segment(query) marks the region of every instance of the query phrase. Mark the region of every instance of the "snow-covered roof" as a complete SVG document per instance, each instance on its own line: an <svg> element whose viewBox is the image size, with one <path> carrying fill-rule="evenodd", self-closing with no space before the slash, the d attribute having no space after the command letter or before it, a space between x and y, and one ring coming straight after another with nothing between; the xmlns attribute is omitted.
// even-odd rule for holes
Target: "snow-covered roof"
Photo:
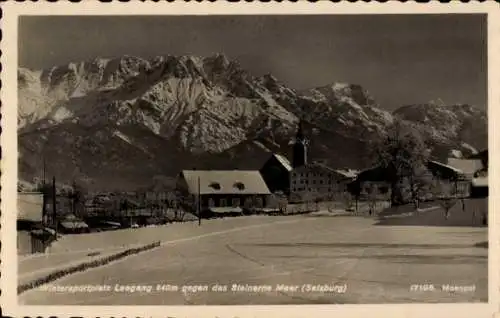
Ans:
<svg viewBox="0 0 500 318"><path fill-rule="evenodd" d="M338 169L340 170L334 170L338 173L343 175L347 178L354 178L358 175L359 171L350 169L346 170L342 170Z"/></svg>
<svg viewBox="0 0 500 318"><path fill-rule="evenodd" d="M472 175L477 171L484 168L482 161L478 159L466 159L448 158L448 160L447 164L467 175Z"/></svg>
<svg viewBox="0 0 500 318"><path fill-rule="evenodd" d="M27 192L18 193L17 202L17 219L35 222L41 222L43 217L43 193L33 192L25 193Z"/></svg>
<svg viewBox="0 0 500 318"><path fill-rule="evenodd" d="M222 213L220 214L227 213L242 213L242 209L239 207L210 207L209 210L213 213Z"/></svg>
<svg viewBox="0 0 500 318"><path fill-rule="evenodd" d="M85 222L81 221L64 221L59 224L64 228L69 229L75 229L88 228L88 226Z"/></svg>
<svg viewBox="0 0 500 318"><path fill-rule="evenodd" d="M259 171L231 170L183 170L182 174L187 184L189 192L196 195L199 191L200 194L271 194L266 184Z"/></svg>
<svg viewBox="0 0 500 318"><path fill-rule="evenodd" d="M273 154L278 161L289 171L292 171L293 169L289 160L283 156L278 154Z"/></svg>
<svg viewBox="0 0 500 318"><path fill-rule="evenodd" d="M334 169L323 163L319 162L313 162L296 168L293 170L298 171L307 171L312 169L319 170L325 172L327 172L334 175L340 176L340 178L352 179L357 175L344 170L338 170Z"/></svg>
<svg viewBox="0 0 500 318"><path fill-rule="evenodd" d="M481 177L475 178L472 179L472 186L475 187L488 187L488 178L486 175L485 177Z"/></svg>
<svg viewBox="0 0 500 318"><path fill-rule="evenodd" d="M450 170L458 174L463 174L463 171L459 169L458 169L453 166L439 162L434 160L431 160L428 162L442 167Z"/></svg>

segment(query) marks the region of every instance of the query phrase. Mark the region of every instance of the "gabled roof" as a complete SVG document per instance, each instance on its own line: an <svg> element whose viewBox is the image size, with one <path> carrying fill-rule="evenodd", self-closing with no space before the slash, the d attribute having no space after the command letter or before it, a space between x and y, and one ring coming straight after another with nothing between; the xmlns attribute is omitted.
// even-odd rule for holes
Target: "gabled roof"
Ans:
<svg viewBox="0 0 500 318"><path fill-rule="evenodd" d="M371 181L375 182L382 181L386 181L387 178L386 173L386 169L378 165L363 170L358 173L356 177L357 182Z"/></svg>
<svg viewBox="0 0 500 318"><path fill-rule="evenodd" d="M43 217L43 193L33 192L26 193L20 192L17 198L17 219L22 220L36 222L41 222Z"/></svg>
<svg viewBox="0 0 500 318"><path fill-rule="evenodd" d="M455 178L464 178L464 173L460 170L452 166L433 160L429 160L426 165L429 170L434 174L439 173L442 177ZM375 166L364 170L358 173L357 178L358 181L387 181L387 170L380 166Z"/></svg>
<svg viewBox="0 0 500 318"><path fill-rule="evenodd" d="M437 175L439 178L443 178L457 181L460 180L467 180L469 179L466 174L462 171L452 166L438 161L431 160L427 162L427 166L431 173L435 176Z"/></svg>
<svg viewBox="0 0 500 318"><path fill-rule="evenodd" d="M273 154L274 157L284 166L286 170L291 171L293 170L292 166L289 160L285 157L281 155L277 154Z"/></svg>
<svg viewBox="0 0 500 318"><path fill-rule="evenodd" d="M199 194L271 194L259 171L231 170L183 170L181 175L183 176L187 184L189 192L193 194L198 194L198 179L199 181Z"/></svg>
<svg viewBox="0 0 500 318"><path fill-rule="evenodd" d="M304 169L306 170L311 169L315 169L323 171L340 176L343 178L346 178L351 179L355 177L355 174L353 175L352 171L348 171L338 170L332 168L320 162L313 162L300 167L295 168L294 170L300 171Z"/></svg>
<svg viewBox="0 0 500 318"><path fill-rule="evenodd" d="M459 170L463 173L467 175L472 175L477 171L484 168L482 161L479 159L466 159L448 158L448 160L447 164Z"/></svg>
<svg viewBox="0 0 500 318"><path fill-rule="evenodd" d="M64 221L60 222L60 224L63 228L68 229L77 229L88 228L88 226L85 222L81 221Z"/></svg>
<svg viewBox="0 0 500 318"><path fill-rule="evenodd" d="M463 171L459 169L455 168L455 167L448 164L446 164L433 160L431 160L427 163L429 164L441 167L445 169L447 169L457 174L463 174Z"/></svg>
<svg viewBox="0 0 500 318"><path fill-rule="evenodd" d="M347 178L354 178L358 175L359 171L355 170L354 170L348 169L350 170L335 170L337 173L341 174Z"/></svg>

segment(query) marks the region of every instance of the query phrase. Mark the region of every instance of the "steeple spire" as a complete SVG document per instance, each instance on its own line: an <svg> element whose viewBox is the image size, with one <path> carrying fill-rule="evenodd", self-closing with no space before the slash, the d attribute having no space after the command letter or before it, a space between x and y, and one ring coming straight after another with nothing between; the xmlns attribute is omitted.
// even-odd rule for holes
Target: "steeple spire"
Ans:
<svg viewBox="0 0 500 318"><path fill-rule="evenodd" d="M302 120L300 120L298 126L298 128L296 136L296 142L298 142L304 140L303 124Z"/></svg>
<svg viewBox="0 0 500 318"><path fill-rule="evenodd" d="M309 144L309 140L305 137L304 133L304 129L302 119L299 123L297 132L293 149L293 166L294 168L306 165L307 163L307 148Z"/></svg>

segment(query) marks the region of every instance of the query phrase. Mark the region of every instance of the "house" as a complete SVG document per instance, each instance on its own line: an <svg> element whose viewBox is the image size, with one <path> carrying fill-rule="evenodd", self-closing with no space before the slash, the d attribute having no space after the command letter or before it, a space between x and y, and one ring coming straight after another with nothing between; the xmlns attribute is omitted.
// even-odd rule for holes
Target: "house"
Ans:
<svg viewBox="0 0 500 318"><path fill-rule="evenodd" d="M54 239L56 238L55 231L44 227L44 218L43 211L44 197L42 193L34 192L18 192L17 201L17 246L18 254L21 255L36 253L43 253Z"/></svg>
<svg viewBox="0 0 500 318"><path fill-rule="evenodd" d="M68 234L82 233L86 233L90 232L89 226L82 220L78 218L73 214L68 214L64 216L64 218L59 221L59 231Z"/></svg>
<svg viewBox="0 0 500 318"><path fill-rule="evenodd" d="M387 173L383 167L375 166L370 168L360 171L356 176L347 186L347 190L353 195L359 198L364 197L370 194L376 193L378 196L388 200L390 197L390 183L388 182Z"/></svg>
<svg viewBox="0 0 500 318"><path fill-rule="evenodd" d="M461 172L467 179L469 183L471 197L488 197L488 150L484 150L468 159L462 159L448 158L448 164L452 166Z"/></svg>
<svg viewBox="0 0 500 318"><path fill-rule="evenodd" d="M335 170L321 163L313 162L314 163L307 164L294 168L290 173L290 200L295 202L302 201L309 199L321 199L319 200L327 199L336 194L341 193L347 190L347 186L353 179L352 174L346 172L341 170Z"/></svg>
<svg viewBox="0 0 500 318"><path fill-rule="evenodd" d="M292 166L289 160L285 156L278 154L272 154L270 157L261 168L260 172L269 189L272 193L281 192L287 196L290 192L290 173L292 170Z"/></svg>
<svg viewBox="0 0 500 318"><path fill-rule="evenodd" d="M193 212L198 210L197 203L203 215L215 215L229 213L241 213L246 210L261 209L265 207L271 193L259 171L231 170L183 170L180 174L177 181L177 190L188 199L188 205Z"/></svg>
<svg viewBox="0 0 500 318"><path fill-rule="evenodd" d="M451 192L455 195L462 197L467 197L470 195L471 187L471 179L462 171L451 165L432 160L427 162L427 166L429 170L432 174L435 181L447 183L451 188Z"/></svg>
<svg viewBox="0 0 500 318"><path fill-rule="evenodd" d="M468 196L470 191L470 181L462 171L450 165L429 159L426 163L427 170L418 178L423 178L429 181L429 187L434 187L432 192L441 191L435 186L441 185L443 189L448 188L455 194L462 196ZM376 166L371 168L361 171L357 176L354 182L349 185L349 189L354 195L361 196L371 193L375 190L380 198L389 199L391 196L391 186L388 177L388 172L382 166ZM405 190L401 193L403 201L409 200L411 196L411 187L409 184L409 178L405 181L407 185L401 189ZM426 193L419 193L425 197L420 198L424 199L433 193Z"/></svg>

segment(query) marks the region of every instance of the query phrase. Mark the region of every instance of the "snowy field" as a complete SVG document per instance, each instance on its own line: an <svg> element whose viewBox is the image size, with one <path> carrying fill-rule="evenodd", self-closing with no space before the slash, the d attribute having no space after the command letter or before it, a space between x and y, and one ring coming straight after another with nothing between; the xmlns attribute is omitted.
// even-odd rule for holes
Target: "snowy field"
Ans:
<svg viewBox="0 0 500 318"><path fill-rule="evenodd" d="M195 222L150 228L91 234L86 245L81 243L80 247L99 246L100 235L109 235L117 245L130 242L162 240L164 246L101 267L60 279L47 286L20 294L20 303L32 305L44 304L59 305L119 305L244 304L393 303L414 302L487 302L487 261L488 249L481 244L487 241L487 227L458 226L378 225L370 218L336 216L332 217L322 214L281 217L260 216L231 218L220 220L204 220L200 228ZM108 286L110 290L90 292L56 293L48 287L89 285ZM426 221L433 218L439 220L444 217L439 209L421 213Z"/></svg>

